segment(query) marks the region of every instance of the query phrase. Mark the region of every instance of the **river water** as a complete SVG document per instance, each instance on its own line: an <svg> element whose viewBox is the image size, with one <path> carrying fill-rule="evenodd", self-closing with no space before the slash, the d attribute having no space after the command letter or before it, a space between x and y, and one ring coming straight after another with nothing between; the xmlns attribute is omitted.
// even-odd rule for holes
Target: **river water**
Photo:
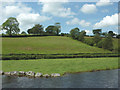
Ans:
<svg viewBox="0 0 120 90"><path fill-rule="evenodd" d="M35 78L21 77L5 76L4 74L2 77L2 87L5 88L118 88L118 71L120 71L120 70L116 69L117 70L109 70L93 72L88 72L72 74L67 74L61 77L51 78Z"/></svg>

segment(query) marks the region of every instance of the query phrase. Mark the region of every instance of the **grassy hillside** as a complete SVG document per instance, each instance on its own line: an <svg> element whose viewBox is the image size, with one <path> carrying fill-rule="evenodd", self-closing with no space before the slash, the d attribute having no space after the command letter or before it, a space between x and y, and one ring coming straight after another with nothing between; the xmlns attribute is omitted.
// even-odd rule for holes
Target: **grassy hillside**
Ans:
<svg viewBox="0 0 120 90"><path fill-rule="evenodd" d="M81 72L97 70L115 69L119 68L118 67L118 58L108 57L110 58L75 58L69 59L71 58L63 59L46 59L30 60L12 60L2 61L2 67L3 71L7 72L10 71L29 71L40 72L45 74L47 73L49 74L53 73L57 73L64 74L66 72Z"/></svg>
<svg viewBox="0 0 120 90"><path fill-rule="evenodd" d="M113 50L114 48L113 52L117 52L118 50L118 48L120 48L119 46L120 42L120 39L113 38ZM90 41L94 38L92 37L85 37L85 40L88 40ZM101 39L104 40L104 39L105 38ZM119 49L119 50L120 50L120 49Z"/></svg>
<svg viewBox="0 0 120 90"><path fill-rule="evenodd" d="M59 54L63 53L61 54L76 53L110 53L110 51L102 49L95 47L90 46L79 41L75 40L72 39L68 37L54 36L46 36L44 37L26 37L10 38L2 38L2 53L5 54L11 54L9 53L16 54L24 53L27 54L54 54L59 53Z"/></svg>

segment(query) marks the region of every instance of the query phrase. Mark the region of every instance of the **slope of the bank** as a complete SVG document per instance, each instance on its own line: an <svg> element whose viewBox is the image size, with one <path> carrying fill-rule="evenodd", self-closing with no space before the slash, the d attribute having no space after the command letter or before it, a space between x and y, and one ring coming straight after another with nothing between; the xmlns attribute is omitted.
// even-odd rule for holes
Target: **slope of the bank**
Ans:
<svg viewBox="0 0 120 90"><path fill-rule="evenodd" d="M21 53L30 54L61 54L78 53L111 53L110 51L95 47L91 46L88 45L76 40L74 40L69 37L53 36L47 36L43 37L23 37L9 38L3 37L2 40L2 54L23 54Z"/></svg>

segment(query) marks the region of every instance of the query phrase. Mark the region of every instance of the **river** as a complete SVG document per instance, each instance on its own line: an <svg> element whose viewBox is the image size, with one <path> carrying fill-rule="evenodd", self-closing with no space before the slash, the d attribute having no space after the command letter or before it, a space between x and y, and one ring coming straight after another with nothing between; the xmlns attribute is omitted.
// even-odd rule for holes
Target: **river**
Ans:
<svg viewBox="0 0 120 90"><path fill-rule="evenodd" d="M2 87L5 88L118 88L118 71L120 71L120 70L116 69L117 70L109 70L93 72L87 72L72 74L67 74L63 76L54 78L35 78L21 77L7 76L3 75L2 78Z"/></svg>

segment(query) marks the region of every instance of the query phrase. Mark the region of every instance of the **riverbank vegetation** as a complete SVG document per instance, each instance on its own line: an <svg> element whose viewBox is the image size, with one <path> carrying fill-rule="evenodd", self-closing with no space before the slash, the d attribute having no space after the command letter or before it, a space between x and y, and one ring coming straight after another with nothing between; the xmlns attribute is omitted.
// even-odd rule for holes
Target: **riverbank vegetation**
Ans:
<svg viewBox="0 0 120 90"><path fill-rule="evenodd" d="M113 58L74 58L70 59L72 58L62 59L46 59L30 60L17 60L19 61L13 60L1 61L2 63L2 68L4 72L13 71L27 71L25 72L29 71L40 72L45 74L48 73L46 74L58 73L63 74L67 72L67 73L82 72L91 71L102 70L117 69L118 67L118 60L117 56L116 58L111 57Z"/></svg>

